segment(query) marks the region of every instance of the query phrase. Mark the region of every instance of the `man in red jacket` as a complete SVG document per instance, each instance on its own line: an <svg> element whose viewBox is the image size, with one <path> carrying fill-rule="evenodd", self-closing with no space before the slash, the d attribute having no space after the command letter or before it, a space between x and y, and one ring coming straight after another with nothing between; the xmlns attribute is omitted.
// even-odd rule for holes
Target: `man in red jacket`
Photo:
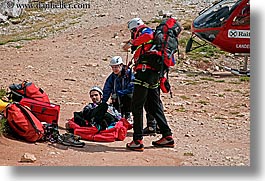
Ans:
<svg viewBox="0 0 265 181"><path fill-rule="evenodd" d="M131 150L138 151L144 151L143 136L143 109L146 102L148 103L148 110L154 117L156 121L162 135L161 139L152 142L152 145L159 147L174 147L175 144L173 139L171 130L168 125L166 118L163 111L163 106L160 99L159 74L160 69L158 69L156 64L161 61L161 55L159 51L157 54L148 54L153 45L153 30L145 25L143 21L139 18L132 18L128 23L128 28L131 33L131 38L128 42L123 48L126 52L130 47L134 55L133 57L135 65L134 69L135 73L134 88L132 102L132 112L134 120L133 125L133 140L129 143L126 144L126 147Z"/></svg>

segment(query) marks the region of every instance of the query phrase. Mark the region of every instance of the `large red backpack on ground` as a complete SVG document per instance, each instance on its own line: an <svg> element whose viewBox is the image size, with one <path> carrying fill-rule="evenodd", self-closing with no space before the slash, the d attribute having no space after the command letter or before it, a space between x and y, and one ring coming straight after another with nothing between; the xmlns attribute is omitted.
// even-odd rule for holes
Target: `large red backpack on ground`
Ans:
<svg viewBox="0 0 265 181"><path fill-rule="evenodd" d="M12 100L18 102L23 98L25 97L28 98L43 102L47 102L49 103L50 101L47 94L40 88L38 87L32 82L23 81L21 84L13 84L9 86L9 88L11 91L11 96Z"/></svg>
<svg viewBox="0 0 265 181"><path fill-rule="evenodd" d="M41 122L45 122L50 124L54 123L58 124L59 118L60 109L60 105L55 104L51 103L48 96L42 89L38 87L32 82L23 81L21 84L13 84L8 87L11 91L9 94L11 99L16 102L18 102L22 105L28 107L31 111Z"/></svg>
<svg viewBox="0 0 265 181"><path fill-rule="evenodd" d="M15 134L29 142L35 142L39 140L43 137L44 133L44 129L42 123L33 115L29 109L23 106L18 103L10 103L4 111L4 116L6 117L8 125L9 125L12 130Z"/></svg>
<svg viewBox="0 0 265 181"><path fill-rule="evenodd" d="M77 135L81 137L81 139L90 141L101 142L107 142L122 141L126 138L127 132L127 130L132 128L129 122L124 118L122 118L117 122L116 123L114 127L104 130L98 131L98 130L95 126L87 127L82 127L77 124L74 122L74 118L73 118L69 120L68 121L68 127L73 130L75 135Z"/></svg>
<svg viewBox="0 0 265 181"><path fill-rule="evenodd" d="M60 110L60 105L55 104L51 103L38 101L33 99L26 98L22 98L19 103L24 106L28 107L31 111L41 122L45 122L50 124L55 123L57 123L58 125Z"/></svg>

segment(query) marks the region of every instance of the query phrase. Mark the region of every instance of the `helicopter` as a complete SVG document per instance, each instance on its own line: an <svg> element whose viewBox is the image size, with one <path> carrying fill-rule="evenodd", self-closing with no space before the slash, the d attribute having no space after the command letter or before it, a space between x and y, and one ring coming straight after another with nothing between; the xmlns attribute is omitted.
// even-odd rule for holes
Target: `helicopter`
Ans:
<svg viewBox="0 0 265 181"><path fill-rule="evenodd" d="M236 69L228 67L224 67L224 69L229 71L234 74L239 75L245 75L250 76L250 70L247 68L248 60L250 56L250 0L222 0L217 2L211 6L201 11L198 16L194 19L191 25L191 30L192 34L186 45L186 53L198 48L204 46L208 43L222 50L235 55L236 56L244 56L244 65L242 69ZM205 43L203 43L196 41L197 37Z"/></svg>

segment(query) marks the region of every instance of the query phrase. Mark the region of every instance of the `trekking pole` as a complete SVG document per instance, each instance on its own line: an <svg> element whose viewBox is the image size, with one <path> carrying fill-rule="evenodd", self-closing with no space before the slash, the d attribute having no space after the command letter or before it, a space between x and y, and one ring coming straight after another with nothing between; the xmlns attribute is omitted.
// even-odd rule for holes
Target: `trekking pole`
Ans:
<svg viewBox="0 0 265 181"><path fill-rule="evenodd" d="M126 63L125 61L126 65L126 70L130 69L129 68L128 57L128 52L127 50L126 59Z"/></svg>
<svg viewBox="0 0 265 181"><path fill-rule="evenodd" d="M128 62L128 52L127 50L126 61L126 66Z"/></svg>
<svg viewBox="0 0 265 181"><path fill-rule="evenodd" d="M118 105L119 109L118 111L120 112L122 117L123 117L122 113L121 109L122 111L122 108L121 101L119 96L117 96Z"/></svg>

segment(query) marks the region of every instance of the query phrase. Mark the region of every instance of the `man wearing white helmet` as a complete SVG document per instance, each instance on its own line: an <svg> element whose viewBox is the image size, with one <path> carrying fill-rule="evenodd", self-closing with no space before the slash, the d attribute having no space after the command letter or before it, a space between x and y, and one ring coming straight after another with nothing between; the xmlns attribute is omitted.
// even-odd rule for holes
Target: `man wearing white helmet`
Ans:
<svg viewBox="0 0 265 181"><path fill-rule="evenodd" d="M92 110L102 103L102 101L103 93L101 88L97 86L93 86L89 91L89 96L92 101L92 103L88 103L83 109L82 114L83 112L83 117L87 119L91 119L89 118Z"/></svg>
<svg viewBox="0 0 265 181"><path fill-rule="evenodd" d="M97 105L101 103L102 102L103 92L101 88L97 86L94 86L90 89L89 94L89 95L93 103L93 104Z"/></svg>
<svg viewBox="0 0 265 181"><path fill-rule="evenodd" d="M126 118L127 120L130 116L131 110L131 102L133 89L133 85L131 81L134 79L133 73L132 73L130 69L125 70L127 69L126 68L121 57L120 56L116 56L112 57L109 64L112 69L112 73L109 75L104 84L103 91L103 96L102 100L103 102L107 102L111 96L113 106L119 111L121 112L122 116Z"/></svg>
<svg viewBox="0 0 265 181"><path fill-rule="evenodd" d="M92 126L92 125L96 126L99 130L106 129L108 126L117 121L120 120L121 116L119 112L112 106L102 102L103 92L101 88L97 86L93 86L89 91L89 96L92 101L92 102L87 104L83 109L81 112L75 112L74 115L74 122L78 124L80 126ZM68 129L69 127L68 123L66 121L66 128ZM108 116L108 112L110 115L112 116Z"/></svg>
<svg viewBox="0 0 265 181"><path fill-rule="evenodd" d="M128 29L131 31L134 29L138 28L139 26L144 25L144 22L139 18L135 18L131 19L128 23Z"/></svg>
<svg viewBox="0 0 265 181"><path fill-rule="evenodd" d="M126 148L136 151L144 151L143 136L143 109L145 104L147 103L150 114L154 116L158 126L162 135L161 139L152 142L152 145L159 147L174 147L175 144L172 135L171 129L170 129L163 111L163 106L160 97L159 76L159 72L156 68L152 67L152 62L161 62L161 55L152 54L148 54L149 50L153 47L153 43L154 33L152 29L146 26L140 18L134 18L128 22L128 28L131 33L131 38L128 42L123 48L126 52L130 48L131 48L135 65L134 72L135 70L134 88L132 102L132 112L134 120L133 125L133 140L129 143L126 144Z"/></svg>

